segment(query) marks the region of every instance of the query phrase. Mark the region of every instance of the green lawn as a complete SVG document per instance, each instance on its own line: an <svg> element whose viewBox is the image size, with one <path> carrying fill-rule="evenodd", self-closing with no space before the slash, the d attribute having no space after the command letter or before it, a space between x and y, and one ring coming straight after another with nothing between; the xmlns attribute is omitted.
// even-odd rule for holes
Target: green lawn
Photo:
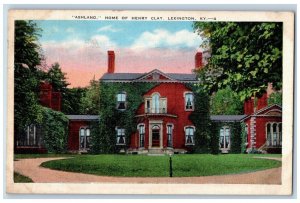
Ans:
<svg viewBox="0 0 300 203"><path fill-rule="evenodd" d="M98 175L111 176L134 177L169 177L169 157L167 156L126 155L81 155L69 159L49 161L41 164L44 167L60 170L78 172ZM173 167L173 177L202 176L232 174L248 172L272 168L282 166L280 161L252 158L255 157L262 157L266 155L261 155L251 154L253 155L241 154L213 155L206 154L190 154L186 155L172 155Z"/></svg>
<svg viewBox="0 0 300 203"><path fill-rule="evenodd" d="M16 172L14 172L14 182L17 183L32 183L33 181L28 177L22 175Z"/></svg>

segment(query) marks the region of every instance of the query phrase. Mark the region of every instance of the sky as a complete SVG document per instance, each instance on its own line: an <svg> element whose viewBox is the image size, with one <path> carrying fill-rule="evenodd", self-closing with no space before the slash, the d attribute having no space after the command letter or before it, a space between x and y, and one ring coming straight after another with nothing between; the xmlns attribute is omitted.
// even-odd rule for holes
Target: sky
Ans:
<svg viewBox="0 0 300 203"><path fill-rule="evenodd" d="M116 55L115 64L115 71L120 73L125 72L141 73L148 72L154 69L158 69L164 72L171 73L190 73L194 66L194 56L198 50L202 41L200 36L193 32L192 22L186 21L104 21L61 20L43 20L35 22L42 29L41 36L39 40L48 66L56 62L60 64L62 71L66 73L67 81L72 84L68 87L84 87L89 85L89 81L94 78L99 79L107 70L107 50L114 50Z"/></svg>

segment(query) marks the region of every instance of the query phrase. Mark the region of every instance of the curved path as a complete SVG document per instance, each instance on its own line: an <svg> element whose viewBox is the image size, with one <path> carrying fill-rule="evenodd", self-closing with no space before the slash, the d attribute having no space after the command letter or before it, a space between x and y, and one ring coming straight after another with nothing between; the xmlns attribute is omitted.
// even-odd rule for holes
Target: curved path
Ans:
<svg viewBox="0 0 300 203"><path fill-rule="evenodd" d="M65 158L35 158L33 159L21 159L14 162L14 170L19 173L23 175L31 178L33 182L40 183L82 183L91 182L114 183L181 183L202 184L206 183L219 184L281 184L281 173L282 169L281 167L254 172L240 174L230 175L207 176L197 177L157 177L152 178L146 177L120 177L100 176L80 173L59 171L46 168L40 166L41 163L52 160L61 159ZM279 158L273 158L271 159L282 160Z"/></svg>

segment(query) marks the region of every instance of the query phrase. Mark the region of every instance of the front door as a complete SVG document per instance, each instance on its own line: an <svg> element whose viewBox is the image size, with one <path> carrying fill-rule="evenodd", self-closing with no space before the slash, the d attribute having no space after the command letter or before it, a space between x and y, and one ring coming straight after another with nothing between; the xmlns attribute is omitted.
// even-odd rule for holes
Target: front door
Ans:
<svg viewBox="0 0 300 203"><path fill-rule="evenodd" d="M160 131L160 126L158 125L153 125L152 128L152 147L160 147L160 133L161 129Z"/></svg>

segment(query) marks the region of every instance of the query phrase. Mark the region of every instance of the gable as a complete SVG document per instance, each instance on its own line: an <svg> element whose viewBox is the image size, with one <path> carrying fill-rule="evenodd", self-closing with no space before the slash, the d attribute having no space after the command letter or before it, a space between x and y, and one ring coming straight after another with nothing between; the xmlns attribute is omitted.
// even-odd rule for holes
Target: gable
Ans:
<svg viewBox="0 0 300 203"><path fill-rule="evenodd" d="M276 105L274 105L267 107L266 107L262 109L257 112L256 111L256 115L264 115L277 116L281 116L282 114L282 108L278 105L274 104Z"/></svg>
<svg viewBox="0 0 300 203"><path fill-rule="evenodd" d="M144 75L136 80L137 81L175 81L174 79L170 77L166 74L156 69Z"/></svg>

